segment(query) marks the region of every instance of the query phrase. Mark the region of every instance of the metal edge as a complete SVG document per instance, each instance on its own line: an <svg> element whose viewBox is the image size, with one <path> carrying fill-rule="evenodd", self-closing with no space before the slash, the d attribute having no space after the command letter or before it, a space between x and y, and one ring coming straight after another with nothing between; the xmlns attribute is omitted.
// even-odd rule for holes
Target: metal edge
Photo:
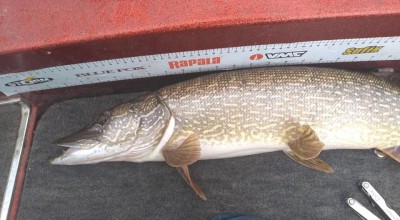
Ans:
<svg viewBox="0 0 400 220"><path fill-rule="evenodd" d="M346 202L353 210L353 211L363 219L368 220L381 220L381 219L377 217L377 216L367 209L359 202L356 199L352 198L348 198L346 201Z"/></svg>
<svg viewBox="0 0 400 220"><path fill-rule="evenodd" d="M19 103L21 107L21 119L19 129L12 161L7 183L4 193L4 195L2 203L0 216L0 220L7 220L8 215L10 208L13 195L17 175L22 153L24 148L25 137L26 135L28 122L31 110L28 104L24 103L20 98L16 98L7 100L3 101L0 101L0 105L10 104L15 103Z"/></svg>
<svg viewBox="0 0 400 220"><path fill-rule="evenodd" d="M18 98L13 98L5 100L1 100L0 103L0 105L4 105L16 103L21 102L21 100L18 96Z"/></svg>

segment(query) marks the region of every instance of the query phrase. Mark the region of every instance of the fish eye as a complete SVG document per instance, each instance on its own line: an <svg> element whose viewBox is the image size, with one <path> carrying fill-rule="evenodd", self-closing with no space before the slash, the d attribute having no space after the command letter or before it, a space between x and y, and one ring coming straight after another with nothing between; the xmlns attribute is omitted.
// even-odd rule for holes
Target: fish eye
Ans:
<svg viewBox="0 0 400 220"><path fill-rule="evenodd" d="M110 113L108 111L106 112L105 112L97 118L96 123L97 124L102 126L107 122L110 117Z"/></svg>
<svg viewBox="0 0 400 220"><path fill-rule="evenodd" d="M96 123L97 124L95 124L88 128L88 131L91 132L96 133L100 133L102 130L102 126Z"/></svg>

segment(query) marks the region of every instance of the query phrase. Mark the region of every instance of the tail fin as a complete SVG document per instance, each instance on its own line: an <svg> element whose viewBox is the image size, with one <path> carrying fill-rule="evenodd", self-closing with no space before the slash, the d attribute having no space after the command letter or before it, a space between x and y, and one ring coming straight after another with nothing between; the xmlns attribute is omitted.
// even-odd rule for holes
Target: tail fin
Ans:
<svg viewBox="0 0 400 220"><path fill-rule="evenodd" d="M388 155L395 160L400 163L400 146L396 146L398 147L393 147L389 148L379 149L380 150L383 152Z"/></svg>

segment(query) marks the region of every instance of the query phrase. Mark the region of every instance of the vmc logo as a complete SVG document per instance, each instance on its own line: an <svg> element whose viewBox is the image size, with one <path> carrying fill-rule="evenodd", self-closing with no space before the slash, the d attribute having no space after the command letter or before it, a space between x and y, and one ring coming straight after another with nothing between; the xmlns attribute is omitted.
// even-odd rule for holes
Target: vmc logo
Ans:
<svg viewBox="0 0 400 220"><path fill-rule="evenodd" d="M268 59L275 59L292 58L301 57L308 51L292 51L288 52L283 52L269 53L265 53L265 57ZM254 54L249 57L251 61L252 60L259 60L263 59L264 55L262 54Z"/></svg>

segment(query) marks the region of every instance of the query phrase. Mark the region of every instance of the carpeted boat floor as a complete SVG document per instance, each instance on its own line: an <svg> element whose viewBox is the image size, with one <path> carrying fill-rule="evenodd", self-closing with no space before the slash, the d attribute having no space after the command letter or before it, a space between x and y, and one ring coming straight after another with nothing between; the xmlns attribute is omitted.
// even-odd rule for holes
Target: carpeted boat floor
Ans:
<svg viewBox="0 0 400 220"><path fill-rule="evenodd" d="M7 183L9 171L11 166L12 158L14 152L16 140L17 138L20 121L21 114L19 105L13 104L6 105L0 105L0 131L1 129L0 138L1 142L0 143L0 203L3 199L3 194Z"/></svg>
<svg viewBox="0 0 400 220"><path fill-rule="evenodd" d="M370 181L396 212L400 212L400 166L393 159L378 159L371 150L336 150L323 152L321 158L334 167L336 171L333 175L312 170L297 164L280 152L220 160L198 161L190 167L192 175L208 197L207 201L200 200L192 191L174 169L161 162L131 163L126 162L71 166L57 166L49 164L48 159L59 154L60 150L53 148L51 142L72 132L84 127L92 121L97 114L124 101L134 99L138 94L126 94L73 100L55 104L47 111L38 124L30 157L18 216L20 220L49 219L208 219L217 214L225 212L245 212L271 219L322 219L326 220L349 219L360 219L345 203L345 198L354 197L377 215L381 216L370 204L357 185L362 180Z"/></svg>

